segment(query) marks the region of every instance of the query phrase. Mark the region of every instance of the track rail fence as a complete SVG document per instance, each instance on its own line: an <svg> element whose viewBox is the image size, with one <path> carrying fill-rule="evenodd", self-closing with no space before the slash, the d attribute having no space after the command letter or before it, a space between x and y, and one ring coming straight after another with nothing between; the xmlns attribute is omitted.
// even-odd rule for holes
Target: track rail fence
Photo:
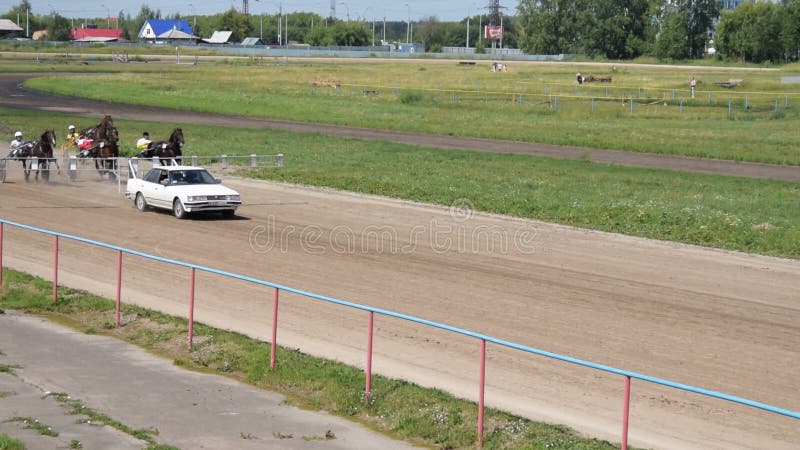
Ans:
<svg viewBox="0 0 800 450"><path fill-rule="evenodd" d="M183 267L189 270L188 309L188 347L192 349L194 322L195 278L196 270L263 286L273 289L272 322L272 337L270 359L270 368L274 369L276 363L279 293L283 291L309 298L363 311L368 314L365 383L365 401L369 402L372 392L371 384L374 319L375 314L403 320L473 338L479 343L476 353L479 368L477 430L478 446L482 448L484 429L484 402L486 359L486 347L488 343L621 376L624 384L621 427L621 449L627 449L631 383L633 379L731 402L800 420L800 412L794 411L723 393L579 359L500 339L487 335L421 318L318 294L256 278L187 262L162 257L90 239L0 219L0 289L3 285L2 271L3 267L3 241L4 225L47 235L53 236L53 283L52 296L53 302L58 302L58 271L59 239L66 239L108 249L117 253L115 326L120 326L123 253L175 266Z"/></svg>

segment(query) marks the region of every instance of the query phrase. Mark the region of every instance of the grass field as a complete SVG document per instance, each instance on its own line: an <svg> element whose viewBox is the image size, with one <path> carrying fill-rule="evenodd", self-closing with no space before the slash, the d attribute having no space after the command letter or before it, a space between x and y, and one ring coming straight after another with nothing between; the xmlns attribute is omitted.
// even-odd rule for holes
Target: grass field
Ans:
<svg viewBox="0 0 800 450"><path fill-rule="evenodd" d="M278 131L182 125L187 141L184 153L200 155L234 154L233 149L242 149L241 154L285 154L286 167L279 170L269 169L243 173L248 176L300 184L306 184L446 205L466 201L479 210L637 236L800 259L800 185L794 183L614 166L583 161L556 160L532 156L437 150L384 142L366 141ZM68 123L75 123L79 128L94 124L86 119L65 115L0 109L0 123L9 129L40 130L51 127L64 131ZM135 140L145 128L157 139L166 139L174 124L114 120L120 130L123 152L133 154Z"/></svg>
<svg viewBox="0 0 800 450"><path fill-rule="evenodd" d="M512 64L510 73L491 73L488 62L466 67L454 61L437 62L417 61L372 64L293 59L287 64L256 64L245 58L237 63L187 65L161 64L17 64L12 70L23 70L27 65L39 71L74 71L80 73L30 80L26 86L62 94L207 112L443 134L746 161L800 165L800 154L794 146L795 130L800 122L800 85L781 84L781 76L794 74L798 67L767 71L750 68L680 68L587 66L579 64ZM573 75L578 71L613 75L613 83L576 86ZM689 98L688 79L694 74L700 81L696 100ZM732 89L717 87L717 80L744 79L742 86Z"/></svg>

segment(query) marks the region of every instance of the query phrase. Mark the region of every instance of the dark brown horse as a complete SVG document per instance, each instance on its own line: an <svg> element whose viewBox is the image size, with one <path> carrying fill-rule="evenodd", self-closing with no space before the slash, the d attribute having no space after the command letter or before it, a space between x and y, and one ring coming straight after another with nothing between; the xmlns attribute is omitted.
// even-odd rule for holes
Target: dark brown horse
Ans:
<svg viewBox="0 0 800 450"><path fill-rule="evenodd" d="M107 174L116 178L118 166L119 148L118 144L119 140L118 132L115 127L110 127L104 131L106 138L94 141L93 145L89 152L89 157L94 158L96 168L102 177Z"/></svg>
<svg viewBox="0 0 800 450"><path fill-rule="evenodd" d="M57 161L53 156L56 145L56 136L54 130L45 130L41 135L39 140L29 141L22 144L10 152L9 157L22 161L26 181L28 181L31 170L33 170L33 162L32 158L37 158L38 166L35 168L36 174L35 178L38 182L39 172L42 171L42 177L45 181L49 181L49 162L54 162L60 173L60 168Z"/></svg>
<svg viewBox="0 0 800 450"><path fill-rule="evenodd" d="M100 123L96 126L89 128L82 129L79 135L85 138L90 139L94 141L99 140L108 139L107 130L111 128L115 128L112 117L110 115L106 115Z"/></svg>
<svg viewBox="0 0 800 450"><path fill-rule="evenodd" d="M182 147L185 142L182 130L181 128L176 128L172 132L168 141L163 141L151 142L146 149L138 154L137 156L141 158L147 158L158 157L162 165L169 164L170 160L176 160L180 161L182 158Z"/></svg>

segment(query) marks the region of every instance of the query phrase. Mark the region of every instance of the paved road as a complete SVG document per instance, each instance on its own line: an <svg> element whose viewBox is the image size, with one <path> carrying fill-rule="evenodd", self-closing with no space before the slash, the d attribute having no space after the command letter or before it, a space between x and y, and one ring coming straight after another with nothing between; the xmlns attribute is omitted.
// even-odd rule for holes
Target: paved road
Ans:
<svg viewBox="0 0 800 450"><path fill-rule="evenodd" d="M172 123L210 124L237 127L275 129L371 140L377 140L445 149L468 150L487 152L524 154L569 159L588 159L595 162L652 168L658 168L756 178L764 178L800 182L800 167L692 158L577 147L427 134L418 133L288 121L284 120L247 118L114 103L59 96L23 89L22 84L25 79L39 74L0 73L0 106L21 109L56 111L92 117L100 117L109 114L116 118L147 121L163 120Z"/></svg>
<svg viewBox="0 0 800 450"><path fill-rule="evenodd" d="M21 366L15 370L16 376L0 373L0 393L10 395L0 395L0 432L22 440L29 450L69 448L72 440L78 440L84 449L142 449L147 443L110 427L89 423L82 417L68 414L65 406L46 393L66 393L91 408L134 429L157 429L157 442L185 449L211 448L216 449L405 449L413 447L403 442L392 440L344 419L319 412L305 411L283 404L282 396L254 388L220 376L202 374L176 368L171 361L156 357L139 348L113 338L83 334L35 317L8 311L0 316L0 364ZM55 438L23 429L23 423L8 420L15 417L33 417L59 433ZM334 439L319 439L331 431Z"/></svg>

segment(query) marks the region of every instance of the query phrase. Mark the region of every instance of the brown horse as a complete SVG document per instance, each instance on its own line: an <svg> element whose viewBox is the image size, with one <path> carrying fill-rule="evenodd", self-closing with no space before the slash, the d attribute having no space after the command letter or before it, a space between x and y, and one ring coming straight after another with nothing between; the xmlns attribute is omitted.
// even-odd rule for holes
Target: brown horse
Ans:
<svg viewBox="0 0 800 450"><path fill-rule="evenodd" d="M151 142L146 149L138 154L137 156L141 158L147 158L158 157L162 165L168 164L170 160L175 160L176 158L179 162L182 158L182 147L185 142L182 128L176 128L172 132L168 141L163 141Z"/></svg>
<svg viewBox="0 0 800 450"><path fill-rule="evenodd" d="M38 158L38 165L36 168L36 173L35 180L38 182L39 172L42 171L42 177L45 181L49 181L49 162L54 162L60 173L60 168L57 161L53 156L56 145L56 136L54 130L45 130L41 135L39 140L29 141L22 144L10 153L8 157L22 161L26 181L28 181L31 170L33 170L33 163L32 158ZM30 160L30 166L27 164Z"/></svg>
<svg viewBox="0 0 800 450"><path fill-rule="evenodd" d="M118 143L119 141L118 130L112 126L107 128L103 129L103 134L107 137L93 141L92 147L82 152L83 157L93 158L95 162L95 166L102 178L106 174L116 177L118 166L119 148Z"/></svg>
<svg viewBox="0 0 800 450"><path fill-rule="evenodd" d="M107 130L111 128L115 128L112 117L110 115L106 115L100 123L96 126L89 128L82 129L79 135L85 138L93 140L93 141L98 140L108 139Z"/></svg>

